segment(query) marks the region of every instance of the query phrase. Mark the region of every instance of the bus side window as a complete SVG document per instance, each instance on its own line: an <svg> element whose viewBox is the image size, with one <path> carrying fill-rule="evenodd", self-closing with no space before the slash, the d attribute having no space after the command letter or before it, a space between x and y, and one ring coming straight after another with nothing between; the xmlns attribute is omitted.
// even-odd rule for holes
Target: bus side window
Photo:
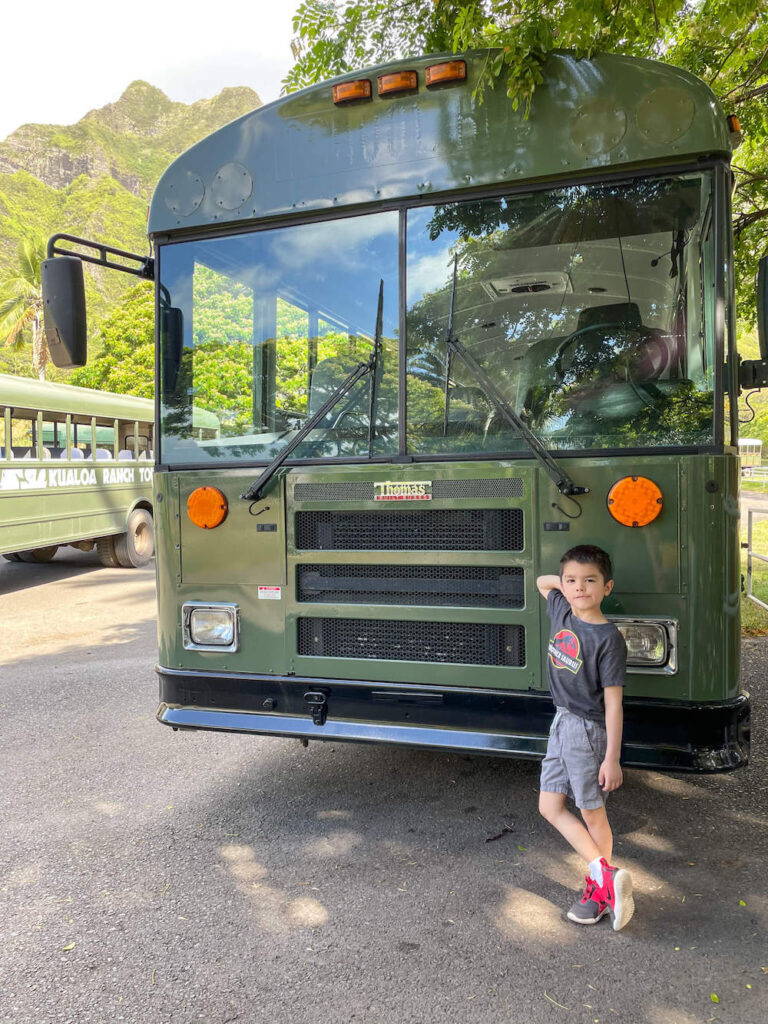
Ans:
<svg viewBox="0 0 768 1024"><path fill-rule="evenodd" d="M11 434L7 432L7 426L9 423L9 419L6 419L5 410L0 407L0 460L9 461L15 458L12 446Z"/></svg>
<svg viewBox="0 0 768 1024"><path fill-rule="evenodd" d="M23 458L31 459L35 457L33 441L33 420L27 417L16 416L11 418L11 444L14 457L18 459Z"/></svg>

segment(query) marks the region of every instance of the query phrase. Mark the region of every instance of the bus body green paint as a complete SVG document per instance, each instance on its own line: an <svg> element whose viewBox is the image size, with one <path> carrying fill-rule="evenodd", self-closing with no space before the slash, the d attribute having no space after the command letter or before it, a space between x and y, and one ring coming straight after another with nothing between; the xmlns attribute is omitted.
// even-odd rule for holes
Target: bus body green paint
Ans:
<svg viewBox="0 0 768 1024"><path fill-rule="evenodd" d="M730 136L724 115L708 86L670 65L603 54L583 61L561 53L549 57L527 118L499 85L475 92L487 53L467 53L468 80L428 90L424 71L446 55L423 56L349 74L261 107L204 139L177 159L159 181L147 225L156 248L159 297L175 333L159 338L160 415L157 468L160 721L178 728L218 729L313 739L356 740L529 757L542 756L551 715L544 661L548 623L535 586L536 575L555 571L562 551L578 543L599 544L614 558L616 586L604 608L631 640L625 702L625 764L693 771L727 770L747 762L750 708L739 682L738 466L730 206ZM647 526L624 526L611 516L608 492L626 476L647 476L661 490L661 510ZM216 486L228 499L228 516L217 529L200 530L186 517L186 498L198 486ZM325 401L331 407L252 503L240 498ZM375 81L385 70L416 70L418 90L380 98ZM575 499L506 413L519 415L581 493ZM372 82L371 100L334 106L331 85L362 77ZM337 389L356 365L369 367L344 398ZM449 333L473 356L486 381L446 342ZM202 437L193 410L206 410L219 426ZM383 295L382 328L375 326L378 294Z"/></svg>

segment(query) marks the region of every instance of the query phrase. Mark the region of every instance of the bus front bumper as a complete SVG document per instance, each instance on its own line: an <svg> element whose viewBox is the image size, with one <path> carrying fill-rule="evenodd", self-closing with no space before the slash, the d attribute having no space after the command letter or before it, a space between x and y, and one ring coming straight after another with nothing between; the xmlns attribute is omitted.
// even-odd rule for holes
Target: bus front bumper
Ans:
<svg viewBox="0 0 768 1024"><path fill-rule="evenodd" d="M469 753L536 759L543 758L554 709L549 694L535 691L494 691L464 688L446 688L292 676L284 677L182 671L157 667L161 690L157 720L176 729L205 729L287 737L309 740L370 742ZM723 772L747 765L750 745L750 706L747 694L720 703L695 703L625 698L622 764L627 767L686 772Z"/></svg>

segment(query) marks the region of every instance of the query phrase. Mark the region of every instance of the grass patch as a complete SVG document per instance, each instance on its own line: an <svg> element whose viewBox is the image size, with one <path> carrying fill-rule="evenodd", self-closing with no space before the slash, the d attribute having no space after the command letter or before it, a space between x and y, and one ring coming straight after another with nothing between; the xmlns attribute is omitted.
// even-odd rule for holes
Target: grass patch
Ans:
<svg viewBox="0 0 768 1024"><path fill-rule="evenodd" d="M768 636L768 613L748 598L746 593L742 593L742 636ZM768 604L768 563L753 559L752 570L752 591L755 597ZM768 557L768 516L753 517L753 550ZM742 547L741 554L741 571L744 577L746 586L747 564L747 551ZM741 532L741 543L747 543L747 529L745 525Z"/></svg>
<svg viewBox="0 0 768 1024"><path fill-rule="evenodd" d="M742 477L741 479L740 486L741 490L761 492L768 494L768 478L762 479L751 479L747 477Z"/></svg>

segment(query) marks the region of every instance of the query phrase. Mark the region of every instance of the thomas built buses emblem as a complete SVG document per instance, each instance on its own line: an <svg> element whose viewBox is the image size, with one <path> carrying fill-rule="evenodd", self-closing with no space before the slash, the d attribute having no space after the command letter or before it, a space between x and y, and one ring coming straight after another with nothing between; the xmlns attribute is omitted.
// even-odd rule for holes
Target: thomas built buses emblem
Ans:
<svg viewBox="0 0 768 1024"><path fill-rule="evenodd" d="M555 668L564 668L576 675L583 662L578 656L580 652L580 643L575 633L567 629L562 629L549 641L548 650L550 660Z"/></svg>
<svg viewBox="0 0 768 1024"><path fill-rule="evenodd" d="M405 482L385 481L374 483L374 501L428 501L432 499L432 481L411 481Z"/></svg>

